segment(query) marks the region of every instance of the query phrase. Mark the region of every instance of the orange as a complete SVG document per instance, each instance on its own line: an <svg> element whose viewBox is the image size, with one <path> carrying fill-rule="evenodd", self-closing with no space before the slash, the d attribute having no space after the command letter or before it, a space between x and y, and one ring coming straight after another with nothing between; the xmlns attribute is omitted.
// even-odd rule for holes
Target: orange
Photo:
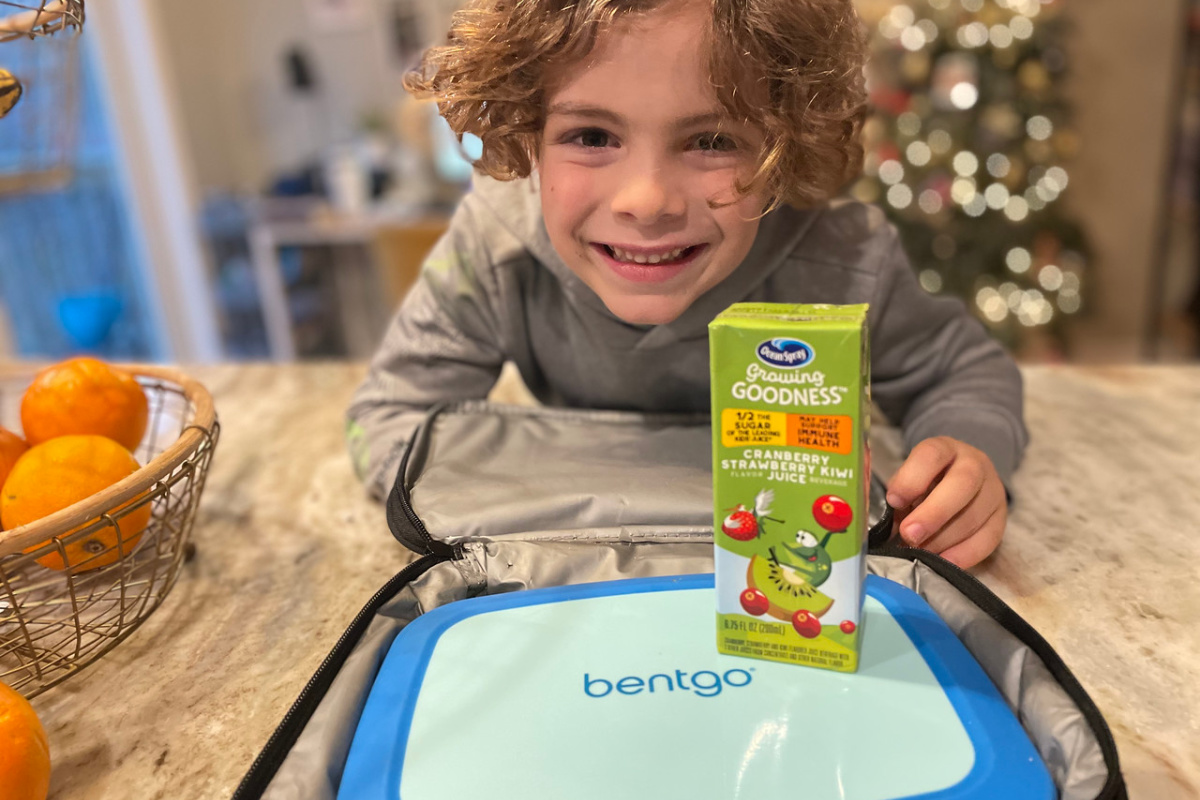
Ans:
<svg viewBox="0 0 1200 800"><path fill-rule="evenodd" d="M51 766L48 742L45 730L29 702L13 689L0 681L0 795L6 800L45 800L49 789Z"/></svg>
<svg viewBox="0 0 1200 800"><path fill-rule="evenodd" d="M106 437L91 435L67 435L31 447L17 462L0 491L0 522L7 530L30 523L87 498L135 472L140 466L127 448ZM109 565L134 549L151 516L151 509L148 503L119 518L116 528L107 524L80 540L64 544L67 560L65 565L61 552L55 551L36 559L43 566L57 570L83 571ZM67 532L71 533L94 523L94 519ZM43 543L25 550L29 552L47 543Z"/></svg>
<svg viewBox="0 0 1200 800"><path fill-rule="evenodd" d="M27 443L36 445L58 436L77 434L91 434L105 436L118 442L131 451L137 448L146 430L148 421L148 405L145 393L131 374L93 358L81 357L65 361L40 372L22 398L21 421Z"/></svg>
<svg viewBox="0 0 1200 800"><path fill-rule="evenodd" d="M2 487L8 474L20 456L28 449L28 445L16 434L0 426L0 487Z"/></svg>

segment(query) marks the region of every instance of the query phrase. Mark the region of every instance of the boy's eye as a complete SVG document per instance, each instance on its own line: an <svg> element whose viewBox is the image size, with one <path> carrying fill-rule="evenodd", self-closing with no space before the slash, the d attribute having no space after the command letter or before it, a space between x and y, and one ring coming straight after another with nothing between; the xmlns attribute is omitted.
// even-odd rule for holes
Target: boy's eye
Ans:
<svg viewBox="0 0 1200 800"><path fill-rule="evenodd" d="M720 133L703 133L693 139L693 145L697 150L719 152L729 152L737 149L737 145L733 138L727 135Z"/></svg>
<svg viewBox="0 0 1200 800"><path fill-rule="evenodd" d="M604 148L609 146L612 142L612 137L605 131L601 129L590 128L575 132L569 136L569 141L580 145L586 148Z"/></svg>

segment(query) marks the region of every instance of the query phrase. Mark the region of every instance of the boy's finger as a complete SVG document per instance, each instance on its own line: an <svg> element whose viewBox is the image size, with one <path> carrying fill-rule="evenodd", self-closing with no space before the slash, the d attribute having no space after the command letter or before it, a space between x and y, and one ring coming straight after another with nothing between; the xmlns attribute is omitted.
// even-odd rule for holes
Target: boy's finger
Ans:
<svg viewBox="0 0 1200 800"><path fill-rule="evenodd" d="M926 493L937 478L955 459L956 450L948 440L934 438L919 442L889 482L887 494L887 503L894 508L901 509L908 508L917 498Z"/></svg>
<svg viewBox="0 0 1200 800"><path fill-rule="evenodd" d="M900 527L901 536L912 546L922 546L928 538L943 528L976 498L984 484L986 475L982 465L970 460L964 460L953 465L921 504L913 509Z"/></svg>
<svg viewBox="0 0 1200 800"><path fill-rule="evenodd" d="M978 533L986 525L992 521L997 513L1005 511L1002 486L986 482L974 499L944 526L926 539L921 545L925 549L935 553L941 553L948 550Z"/></svg>
<svg viewBox="0 0 1200 800"><path fill-rule="evenodd" d="M1005 529L1006 514L1002 513L1004 506L1002 505L996 512L980 529L976 534L943 552L941 556L963 569L970 568L981 562L999 546Z"/></svg>

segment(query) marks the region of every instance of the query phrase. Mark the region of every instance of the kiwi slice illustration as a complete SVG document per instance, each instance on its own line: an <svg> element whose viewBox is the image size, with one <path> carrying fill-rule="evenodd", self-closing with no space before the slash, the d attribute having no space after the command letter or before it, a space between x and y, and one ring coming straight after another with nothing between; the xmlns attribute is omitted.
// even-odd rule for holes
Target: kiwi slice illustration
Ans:
<svg viewBox="0 0 1200 800"><path fill-rule="evenodd" d="M811 585L804 575L788 566L775 563L771 559L756 555L751 559L747 574L748 587L762 591L769 602L768 615L789 623L794 614L801 609L808 611L818 618L824 615L834 603L832 599Z"/></svg>

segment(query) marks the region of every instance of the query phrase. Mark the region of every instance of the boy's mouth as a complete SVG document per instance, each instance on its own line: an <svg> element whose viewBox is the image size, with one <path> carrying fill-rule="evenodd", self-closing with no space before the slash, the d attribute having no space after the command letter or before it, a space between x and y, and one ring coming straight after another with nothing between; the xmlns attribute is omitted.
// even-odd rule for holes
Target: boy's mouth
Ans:
<svg viewBox="0 0 1200 800"><path fill-rule="evenodd" d="M623 280L638 284L662 284L673 280L678 276L688 271L700 254L707 249L708 244L684 245L671 245L655 248L650 248L592 243L591 247L614 274Z"/></svg>
<svg viewBox="0 0 1200 800"><path fill-rule="evenodd" d="M669 266L686 263L705 245L680 246L665 248L636 248L600 243L595 243L595 247L600 250L610 259L618 263L642 266Z"/></svg>
<svg viewBox="0 0 1200 800"><path fill-rule="evenodd" d="M592 249L616 276L632 283L665 283L688 271L698 256L707 249L709 245L682 245L663 247L626 247L593 242Z"/></svg>

